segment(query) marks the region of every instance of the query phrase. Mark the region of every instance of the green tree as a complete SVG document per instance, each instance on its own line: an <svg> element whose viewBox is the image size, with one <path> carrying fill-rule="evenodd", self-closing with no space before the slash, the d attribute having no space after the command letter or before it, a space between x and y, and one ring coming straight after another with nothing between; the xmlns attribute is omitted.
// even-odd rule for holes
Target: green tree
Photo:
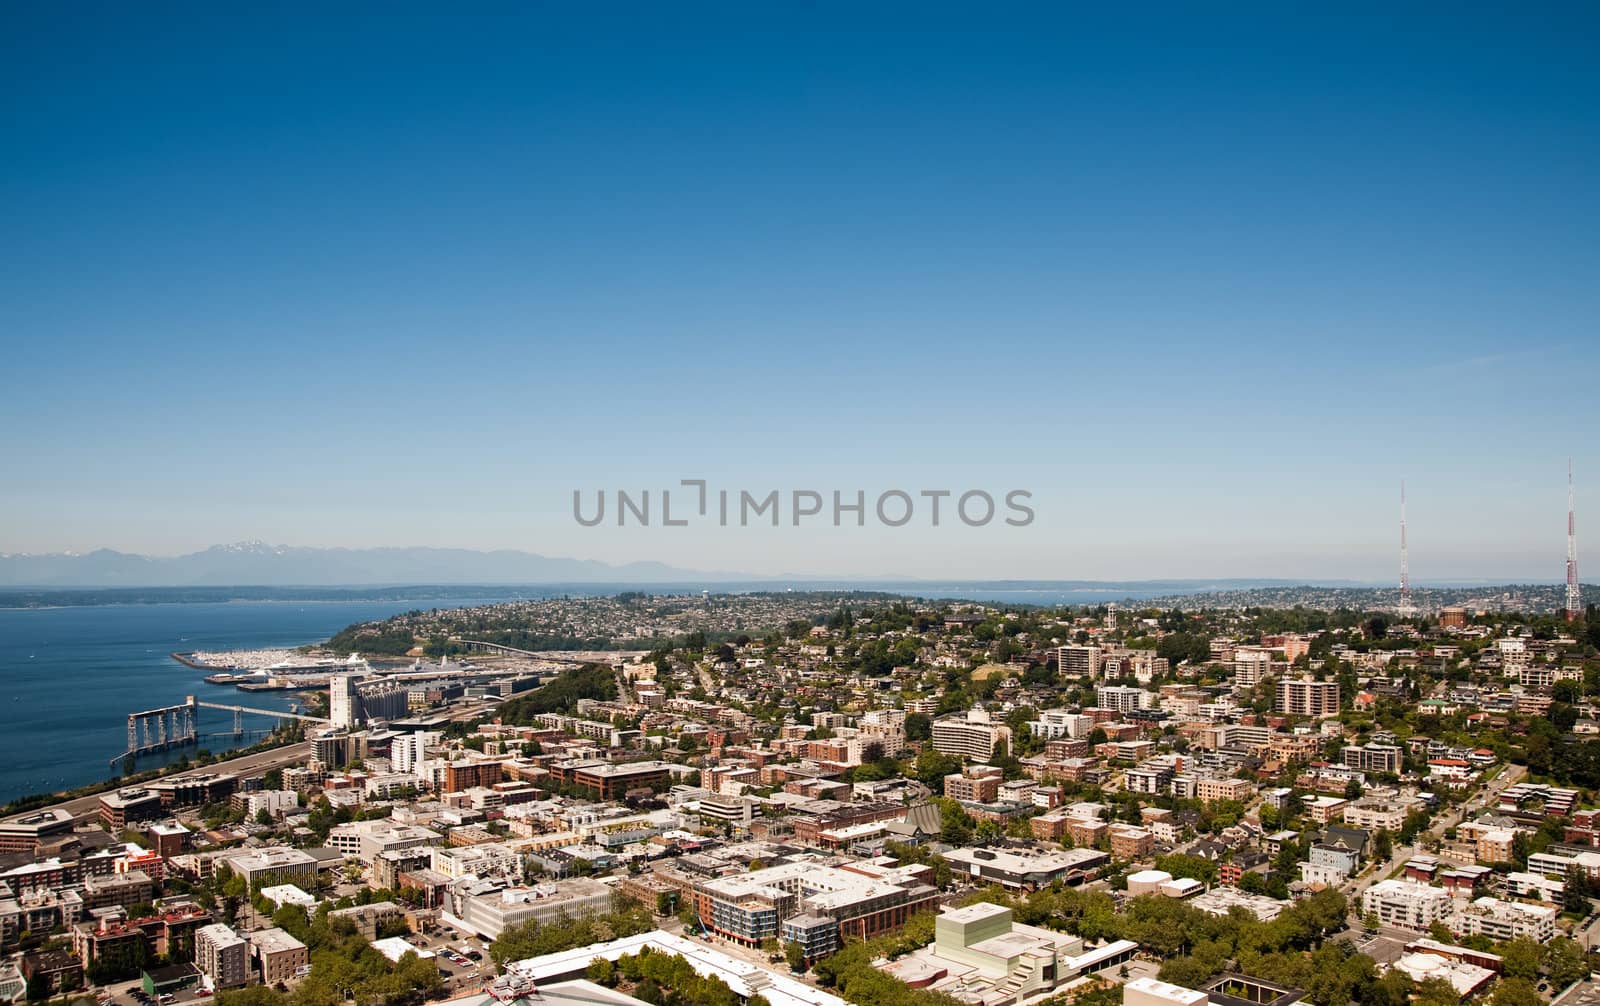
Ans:
<svg viewBox="0 0 1600 1006"><path fill-rule="evenodd" d="M1523 978L1507 977L1500 982L1489 1001L1492 1006L1545 1006L1545 1000L1539 994L1531 981Z"/></svg>
<svg viewBox="0 0 1600 1006"><path fill-rule="evenodd" d="M1374 836L1373 855L1375 859L1381 863L1389 860L1393 852L1393 844L1391 836L1387 829L1379 829Z"/></svg>
<svg viewBox="0 0 1600 1006"><path fill-rule="evenodd" d="M1580 866L1574 866L1568 871L1562 895L1563 910L1586 916L1592 907L1590 902L1591 890L1586 870Z"/></svg>
<svg viewBox="0 0 1600 1006"><path fill-rule="evenodd" d="M591 961L586 970L586 976L588 980L607 987L614 987L616 980L616 970L612 961L607 957L596 957Z"/></svg>
<svg viewBox="0 0 1600 1006"><path fill-rule="evenodd" d="M1562 989L1590 973L1583 948L1575 941L1566 937L1557 937L1545 946L1543 964L1545 970L1555 988Z"/></svg>
<svg viewBox="0 0 1600 1006"><path fill-rule="evenodd" d="M1520 978L1532 981L1538 976L1543 958L1543 947L1538 943L1528 938L1519 938L1499 944L1496 951L1503 959L1504 974L1511 978Z"/></svg>

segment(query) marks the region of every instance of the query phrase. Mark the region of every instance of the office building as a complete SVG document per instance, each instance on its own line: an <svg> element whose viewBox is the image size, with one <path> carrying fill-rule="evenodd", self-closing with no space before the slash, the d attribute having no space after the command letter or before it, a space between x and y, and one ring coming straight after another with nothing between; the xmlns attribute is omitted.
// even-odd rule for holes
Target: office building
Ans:
<svg viewBox="0 0 1600 1006"><path fill-rule="evenodd" d="M74 817L63 809L47 809L25 814L12 820L0 822L0 853L37 853L41 845L53 843L72 834L74 827Z"/></svg>
<svg viewBox="0 0 1600 1006"><path fill-rule="evenodd" d="M1122 990L1124 1006L1207 1006L1209 999L1207 994L1157 980L1150 977L1140 976L1125 983Z"/></svg>
<svg viewBox="0 0 1600 1006"><path fill-rule="evenodd" d="M235 874L243 877L248 888L253 891L259 886L292 882L299 880L314 881L318 867L316 859L302 850L279 846L270 846L257 849L230 852L218 857L218 862L225 862Z"/></svg>
<svg viewBox="0 0 1600 1006"><path fill-rule="evenodd" d="M754 818L755 801L742 795L728 796L717 794L708 794L698 802L699 817L703 826L712 827L721 827L725 826L735 829L744 829L749 827Z"/></svg>
<svg viewBox="0 0 1600 1006"><path fill-rule="evenodd" d="M99 816L106 829L114 834L136 824L159 819L166 815L160 793L148 788L126 788L103 794L99 798Z"/></svg>
<svg viewBox="0 0 1600 1006"><path fill-rule="evenodd" d="M982 883L997 883L1010 889L1037 890L1059 880L1069 883L1091 878L1110 861L1109 854L1089 848L1077 848L1061 851L1030 853L984 848L961 848L947 851L943 856L954 871Z"/></svg>
<svg viewBox="0 0 1600 1006"><path fill-rule="evenodd" d="M449 895L450 914L468 930L487 940L498 939L506 928L526 923L544 925L567 919L608 912L612 910L613 894L612 887L594 880L578 878L530 886L508 886L492 882L454 884Z"/></svg>
<svg viewBox="0 0 1600 1006"><path fill-rule="evenodd" d="M897 930L914 914L937 907L938 891L923 879L927 868L914 866L895 868L865 868L865 863L833 868L813 861L800 861L703 881L694 885L693 894L699 924L723 937L753 947L768 938L791 938L823 956L840 946L845 937L866 939ZM785 930L787 920L799 920Z"/></svg>
<svg viewBox="0 0 1600 1006"><path fill-rule="evenodd" d="M667 763L659 761L615 763L591 759L573 759L556 762L551 766L551 774L557 782L591 792L599 801L620 800L631 790L646 789L659 792L666 789L670 783L673 767Z"/></svg>
<svg viewBox="0 0 1600 1006"><path fill-rule="evenodd" d="M1138 947L1131 941L1118 941L1101 948L1086 948L1082 937L1014 922L1012 908L986 903L946 909L936 918L934 944L887 965L883 970L897 978L948 996L958 993L969 1003L1004 1003L1034 1000L1088 973L1113 971L1124 963Z"/></svg>

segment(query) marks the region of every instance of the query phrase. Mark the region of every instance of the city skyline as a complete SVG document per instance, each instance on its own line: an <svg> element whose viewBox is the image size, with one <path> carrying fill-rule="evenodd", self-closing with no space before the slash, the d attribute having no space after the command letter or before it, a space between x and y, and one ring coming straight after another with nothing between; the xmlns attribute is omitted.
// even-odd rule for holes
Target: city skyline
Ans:
<svg viewBox="0 0 1600 1006"><path fill-rule="evenodd" d="M1572 456L1580 493L1599 469L1600 404L1565 386L1600 365L1591 171L1596 155L1592 9L1335 19L1293 10L1129 16L1052 11L1002 26L935 9L914 23L887 13L813 11L601 18L547 11L457 19L415 9L389 17L198 13L181 21L114 9L92 19L23 6L5 12L11 149L0 180L17 252L0 277L0 322L8 333L0 552L114 549L168 555L250 538L298 545L469 547L773 574L1141 579L1188 575L1394 580L1393 486L1407 480L1415 579L1561 579L1561 468ZM719 529L578 527L571 494L673 485L683 477L752 489L1029 489L1038 519L1026 528Z"/></svg>

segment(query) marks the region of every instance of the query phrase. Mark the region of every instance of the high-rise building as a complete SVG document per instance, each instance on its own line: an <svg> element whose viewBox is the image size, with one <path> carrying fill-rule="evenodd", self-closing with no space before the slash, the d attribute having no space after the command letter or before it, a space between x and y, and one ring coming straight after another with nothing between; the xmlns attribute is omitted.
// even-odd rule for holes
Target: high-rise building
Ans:
<svg viewBox="0 0 1600 1006"><path fill-rule="evenodd" d="M399 773L414 773L426 756L426 748L438 742L440 734L432 731L420 731L394 738L391 743L390 758L392 770Z"/></svg>
<svg viewBox="0 0 1600 1006"><path fill-rule="evenodd" d="M351 729L357 726L361 718L360 701L355 685L354 676L349 674L337 674L330 676L330 719L333 726L338 728Z"/></svg>
<svg viewBox="0 0 1600 1006"><path fill-rule="evenodd" d="M1100 671L1100 650L1096 646L1068 645L1057 648L1058 669L1061 675L1067 677L1095 677Z"/></svg>
<svg viewBox="0 0 1600 1006"><path fill-rule="evenodd" d="M1286 679L1278 681L1276 707L1278 712L1287 715L1318 717L1330 716L1338 713L1340 705L1339 684L1333 681L1318 681L1308 678Z"/></svg>
<svg viewBox="0 0 1600 1006"><path fill-rule="evenodd" d="M932 740L934 748L941 753L960 756L986 762L993 757L996 745L1002 741L1009 741L1009 728L1002 724L991 723L987 712L980 707L975 707L964 717L951 717L938 720L932 724Z"/></svg>
<svg viewBox="0 0 1600 1006"><path fill-rule="evenodd" d="M1250 647L1240 647L1235 651L1233 659L1234 685L1239 688L1253 688L1271 674L1272 652L1264 648Z"/></svg>

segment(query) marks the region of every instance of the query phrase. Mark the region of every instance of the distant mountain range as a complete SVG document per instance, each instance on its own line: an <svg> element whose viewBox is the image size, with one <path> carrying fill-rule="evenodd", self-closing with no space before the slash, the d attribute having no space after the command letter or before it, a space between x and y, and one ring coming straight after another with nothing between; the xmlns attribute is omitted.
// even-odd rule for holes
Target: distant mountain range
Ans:
<svg viewBox="0 0 1600 1006"><path fill-rule="evenodd" d="M250 542L218 546L176 557L154 557L102 549L86 553L0 554L0 587L170 587L220 585L303 586L417 584L694 583L731 579L752 580L748 574L712 573L680 569L652 561L614 565L592 560L556 558L515 550L482 551L414 547L359 549L290 547Z"/></svg>

